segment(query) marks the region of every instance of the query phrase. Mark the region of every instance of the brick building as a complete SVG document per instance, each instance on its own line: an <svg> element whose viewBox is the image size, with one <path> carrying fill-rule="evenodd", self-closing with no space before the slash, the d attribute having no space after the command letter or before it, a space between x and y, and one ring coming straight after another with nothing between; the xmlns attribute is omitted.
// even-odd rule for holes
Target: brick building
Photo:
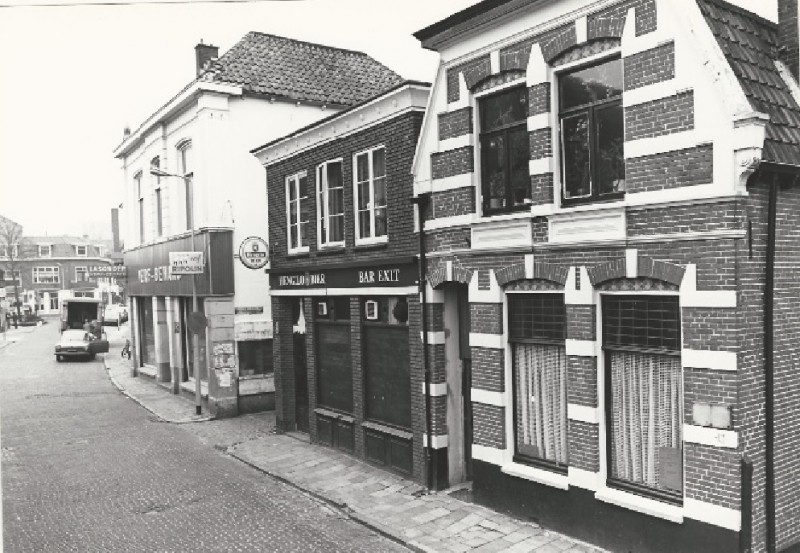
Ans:
<svg viewBox="0 0 800 553"><path fill-rule="evenodd" d="M800 89L798 85L797 1L781 1L778 25L719 0L532 1L486 0L416 33L423 46L440 53L441 62L414 162L414 192L421 207L427 285L423 309L431 314L424 334L433 382L430 401L440 488L471 475L476 499L611 549L627 551L795 551L800 547L800 379L793 361L798 352L799 264Z"/></svg>
<svg viewBox="0 0 800 553"><path fill-rule="evenodd" d="M418 288L417 241L414 231L411 166L429 89L427 84L406 81L351 108L253 150L266 169L270 227L271 263L269 271L275 329L274 352L277 427L308 432L312 440L350 452L370 461L421 480L423 475L424 396L420 395L424 378L421 357L421 315Z"/></svg>
<svg viewBox="0 0 800 553"><path fill-rule="evenodd" d="M217 47L202 43L195 46L197 78L145 120L134 132L127 133L114 154L123 164L125 227L123 233L125 265L128 269L134 372L169 383L173 393L193 393L200 379L200 393L207 396L210 411L218 417L273 408L272 334L273 328L269 290L267 244L268 221L263 169L248 151L266 139L273 139L355 104L401 81L399 76L366 54L252 31L219 57ZM200 251L205 253L204 273L193 277L170 274L170 253ZM189 317L193 310L204 314L209 324L195 342L189 330ZM193 306L193 278L196 278L197 308Z"/></svg>

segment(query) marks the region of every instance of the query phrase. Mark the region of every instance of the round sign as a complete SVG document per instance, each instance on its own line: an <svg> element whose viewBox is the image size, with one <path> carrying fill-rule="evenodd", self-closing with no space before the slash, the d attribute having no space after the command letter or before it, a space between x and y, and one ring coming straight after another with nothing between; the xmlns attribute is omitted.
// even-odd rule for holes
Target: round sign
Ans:
<svg viewBox="0 0 800 553"><path fill-rule="evenodd" d="M201 313L196 311L189 314L187 323L190 331L195 334L199 334L203 332L207 325L207 318Z"/></svg>
<svg viewBox="0 0 800 553"><path fill-rule="evenodd" d="M239 260L247 267L253 269L259 269L264 267L268 262L268 244L262 239L256 236L252 236L247 238L241 243L239 251Z"/></svg>

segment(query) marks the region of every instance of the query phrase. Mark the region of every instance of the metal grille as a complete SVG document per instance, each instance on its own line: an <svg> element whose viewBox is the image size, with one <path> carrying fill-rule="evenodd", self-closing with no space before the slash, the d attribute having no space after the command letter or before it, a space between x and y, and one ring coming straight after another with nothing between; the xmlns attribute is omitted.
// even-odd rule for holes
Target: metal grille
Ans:
<svg viewBox="0 0 800 553"><path fill-rule="evenodd" d="M603 301L603 346L613 349L617 348L645 350L657 350L677 354L680 350L680 322L678 298L668 296L604 296Z"/></svg>
<svg viewBox="0 0 800 553"><path fill-rule="evenodd" d="M566 334L566 313L563 294L508 294L509 314L509 333L511 341L527 340L564 341Z"/></svg>

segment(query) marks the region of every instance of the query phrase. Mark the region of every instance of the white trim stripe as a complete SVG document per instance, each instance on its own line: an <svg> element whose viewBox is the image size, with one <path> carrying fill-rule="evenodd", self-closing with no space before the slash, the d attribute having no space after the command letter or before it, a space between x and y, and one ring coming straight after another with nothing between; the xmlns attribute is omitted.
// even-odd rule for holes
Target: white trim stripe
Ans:
<svg viewBox="0 0 800 553"><path fill-rule="evenodd" d="M573 467L568 467L568 478L570 486L573 486L593 491L597 491L601 474Z"/></svg>
<svg viewBox="0 0 800 553"><path fill-rule="evenodd" d="M432 179L430 192L438 192L473 186L474 178L474 172L470 172L437 179Z"/></svg>
<svg viewBox="0 0 800 553"><path fill-rule="evenodd" d="M505 450L474 444L472 446L472 457L475 459L503 467L505 454Z"/></svg>
<svg viewBox="0 0 800 553"><path fill-rule="evenodd" d="M471 388L471 399L473 402L501 407L506 407L506 394L503 392L490 391L476 388Z"/></svg>
<svg viewBox="0 0 800 553"><path fill-rule="evenodd" d="M636 249L629 248L625 250L626 258L626 278L633 279L638 278L638 250Z"/></svg>
<svg viewBox="0 0 800 553"><path fill-rule="evenodd" d="M700 139L695 130L688 130L659 136L644 138L624 142L624 156L626 160L645 156L665 154L676 151L697 147L708 143L709 141Z"/></svg>
<svg viewBox="0 0 800 553"><path fill-rule="evenodd" d="M474 134L466 134L463 135L440 140L438 150L440 152L457 149L465 147L470 147L474 145Z"/></svg>
<svg viewBox="0 0 800 553"><path fill-rule="evenodd" d="M551 173L553 172L553 157L547 157L545 158L533 159L529 160L529 173L531 176L536 175Z"/></svg>
<svg viewBox="0 0 800 553"><path fill-rule="evenodd" d="M475 216L474 214L466 214L462 215L459 215L447 217L442 217L427 221L424 223L426 231L431 230L439 230L448 228L469 226L474 222Z"/></svg>
<svg viewBox="0 0 800 553"><path fill-rule="evenodd" d="M738 532L741 528L741 514L739 510L732 509L704 502L690 498L684 498L684 516L699 521Z"/></svg>
<svg viewBox="0 0 800 553"><path fill-rule="evenodd" d="M446 343L446 335L444 331L428 331L428 345L438 345ZM420 331L420 339L424 341L424 335L422 331Z"/></svg>
<svg viewBox="0 0 800 553"><path fill-rule="evenodd" d="M601 501L622 507L633 511L668 520L677 523L683 523L683 511L682 507L672 505L620 490L606 487L602 487L595 494L595 498Z"/></svg>
<svg viewBox="0 0 800 553"><path fill-rule="evenodd" d="M600 424L600 417L599 408L580 405L571 403L567 405L567 415L569 419L590 424Z"/></svg>
<svg viewBox="0 0 800 553"><path fill-rule="evenodd" d="M431 445L433 449L442 449L448 447L449 440L447 434L442 435L434 435L431 441ZM423 433L422 438L423 447L428 447L428 435L425 433Z"/></svg>
<svg viewBox="0 0 800 553"><path fill-rule="evenodd" d="M565 354L577 356L592 357L596 356L596 349L597 341L566 339L565 342Z"/></svg>
<svg viewBox="0 0 800 553"><path fill-rule="evenodd" d="M633 106L667 98L674 96L680 93L687 92L692 89L691 85L683 80L676 77L665 81L653 83L630 90L623 91L623 106L627 108Z"/></svg>
<svg viewBox="0 0 800 553"><path fill-rule="evenodd" d="M731 290L719 291L697 291L697 285L696 264L687 264L680 289L680 301L682 307L735 308L737 305L737 296L736 292Z"/></svg>
<svg viewBox="0 0 800 553"><path fill-rule="evenodd" d="M687 349L682 349L681 356L682 366L685 368L693 368L726 371L736 371L738 367L737 352L697 350Z"/></svg>
<svg viewBox="0 0 800 553"><path fill-rule="evenodd" d="M551 128L551 116L549 112L528 116L527 121L527 127L529 131L533 131L547 128Z"/></svg>
<svg viewBox="0 0 800 553"><path fill-rule="evenodd" d="M537 483L565 490L569 488L568 476L558 473L512 462L502 465L501 470L504 473L516 477L537 482Z"/></svg>
<svg viewBox="0 0 800 553"><path fill-rule="evenodd" d="M735 449L738 447L738 432L731 430L727 430L684 424L683 426L684 442L697 444L720 448Z"/></svg>
<svg viewBox="0 0 800 553"><path fill-rule="evenodd" d="M470 332L469 337L469 345L472 347L481 347L491 349L505 349L505 342L503 334L496 334L476 333Z"/></svg>
<svg viewBox="0 0 800 553"><path fill-rule="evenodd" d="M443 396L447 395L447 383L430 383L430 391L429 395L432 397L436 397ZM425 391L425 384L423 381L421 384L421 392L424 397Z"/></svg>

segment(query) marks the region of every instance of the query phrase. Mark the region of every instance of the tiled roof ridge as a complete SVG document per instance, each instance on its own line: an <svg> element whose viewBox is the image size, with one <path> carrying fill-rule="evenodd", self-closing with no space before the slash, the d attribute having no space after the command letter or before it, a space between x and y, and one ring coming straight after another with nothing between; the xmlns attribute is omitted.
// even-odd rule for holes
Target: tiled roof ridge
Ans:
<svg viewBox="0 0 800 553"><path fill-rule="evenodd" d="M296 43L329 50L335 50L347 53L370 57L366 52L334 46L317 43L293 38L275 34L258 31L249 31L245 37L245 38L252 35L256 35L283 40Z"/></svg>
<svg viewBox="0 0 800 553"><path fill-rule="evenodd" d="M731 3L726 0L695 0L717 5L716 6L736 13L744 17L749 18L762 25L767 26L774 30L778 30L778 24L743 7Z"/></svg>

